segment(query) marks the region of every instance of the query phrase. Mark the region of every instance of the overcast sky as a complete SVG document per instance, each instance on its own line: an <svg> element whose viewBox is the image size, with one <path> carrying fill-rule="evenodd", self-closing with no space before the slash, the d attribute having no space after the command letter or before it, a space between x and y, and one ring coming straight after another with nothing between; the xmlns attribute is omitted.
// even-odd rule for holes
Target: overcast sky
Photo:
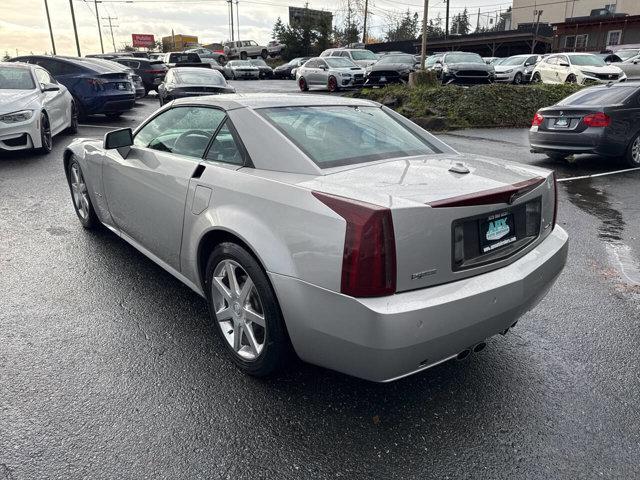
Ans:
<svg viewBox="0 0 640 480"><path fill-rule="evenodd" d="M101 17L118 17L113 21L116 48L120 50L125 43L131 43L131 33L155 34L157 40L171 32L197 35L201 43L226 41L229 37L228 16L228 3L224 0L130 0L134 3L117 3L110 0L103 0L98 6ZM18 54L52 52L45 12L44 0L0 0L0 54L4 55L5 49L11 56ZM288 17L288 5L304 7L304 0L239 0L240 24L240 35L242 39L251 39L261 42L270 41L272 26L279 15L286 24ZM69 4L69 0L48 0L52 26L58 54L76 54ZM82 55L100 52L100 46L93 0L73 0ZM405 10L422 11L422 0L370 0L371 10L369 35L382 38L391 14ZM457 13L467 6L472 14L471 23L475 26L478 7L482 9L481 24L487 24L487 19L500 9L504 10L511 4L511 0L451 0L451 15ZM340 19L348 0L309 0L309 8L331 10ZM430 0L429 17L444 16L445 0ZM114 51L107 20L101 20L105 51Z"/></svg>

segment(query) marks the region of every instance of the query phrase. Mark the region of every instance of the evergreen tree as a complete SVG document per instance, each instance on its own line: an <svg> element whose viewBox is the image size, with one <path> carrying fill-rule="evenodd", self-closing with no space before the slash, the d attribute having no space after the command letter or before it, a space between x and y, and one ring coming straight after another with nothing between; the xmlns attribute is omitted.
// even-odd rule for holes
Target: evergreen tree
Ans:
<svg viewBox="0 0 640 480"><path fill-rule="evenodd" d="M415 40L418 35L419 21L419 17L417 13L412 14L408 8L404 15L396 20L393 25L386 33L386 37L387 41Z"/></svg>
<svg viewBox="0 0 640 480"><path fill-rule="evenodd" d="M466 7L463 12L459 13L453 17L450 32L452 34L456 34L465 35L469 34L471 29L469 15Z"/></svg>
<svg viewBox="0 0 640 480"><path fill-rule="evenodd" d="M282 21L280 17L277 17L277 19L273 27L272 32L272 38L277 40L281 42L282 43L283 42L281 37L282 37L286 29L286 28Z"/></svg>

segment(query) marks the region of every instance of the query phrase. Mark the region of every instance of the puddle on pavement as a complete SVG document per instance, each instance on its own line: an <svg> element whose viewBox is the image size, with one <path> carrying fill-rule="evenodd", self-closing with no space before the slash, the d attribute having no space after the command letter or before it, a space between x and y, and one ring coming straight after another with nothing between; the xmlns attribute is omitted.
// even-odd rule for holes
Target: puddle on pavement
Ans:
<svg viewBox="0 0 640 480"><path fill-rule="evenodd" d="M618 271L622 280L626 283L636 286L640 285L640 262L636 259L630 246L625 243L623 233L626 226L622 213L613 206L605 190L593 184L593 179L585 179L563 183L570 201L579 208L599 219L601 223L598 228L598 236L605 241L605 246L613 267ZM635 205L625 205L625 211L631 209L632 217L636 218L640 217L640 208Z"/></svg>

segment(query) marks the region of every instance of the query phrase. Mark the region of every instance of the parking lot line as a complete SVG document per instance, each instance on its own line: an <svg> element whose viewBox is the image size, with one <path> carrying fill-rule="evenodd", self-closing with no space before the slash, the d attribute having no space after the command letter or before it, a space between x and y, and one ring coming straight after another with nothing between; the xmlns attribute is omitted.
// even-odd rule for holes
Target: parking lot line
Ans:
<svg viewBox="0 0 640 480"><path fill-rule="evenodd" d="M77 126L82 127L94 128L109 129L114 129L127 128L122 126L102 125L84 124L80 124Z"/></svg>
<svg viewBox="0 0 640 480"><path fill-rule="evenodd" d="M571 177L558 179L557 182L565 182L584 179L613 175L627 172L640 170L640 167L635 167L631 168L625 169L609 172L600 173L596 174Z"/></svg>

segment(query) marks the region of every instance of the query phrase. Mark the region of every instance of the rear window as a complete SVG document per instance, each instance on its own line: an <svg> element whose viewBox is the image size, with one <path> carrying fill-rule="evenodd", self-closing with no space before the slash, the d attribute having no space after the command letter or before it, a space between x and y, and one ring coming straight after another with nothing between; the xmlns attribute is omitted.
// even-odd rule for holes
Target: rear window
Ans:
<svg viewBox="0 0 640 480"><path fill-rule="evenodd" d="M330 66L334 68L340 68L357 67L357 65L353 63L350 59L346 58L338 57L331 57L325 59L326 63Z"/></svg>
<svg viewBox="0 0 640 480"><path fill-rule="evenodd" d="M207 85L226 86L226 82L223 76L218 71L205 69L201 69L197 71L194 67L193 71L187 71L183 70L179 71L173 71L179 83L191 85Z"/></svg>
<svg viewBox="0 0 640 480"><path fill-rule="evenodd" d="M23 90L30 90L35 89L33 78L29 69L20 67L2 67L0 70L0 89Z"/></svg>
<svg viewBox="0 0 640 480"><path fill-rule="evenodd" d="M303 151L319 168L328 168L385 159L434 153L433 149L426 142L378 107L324 106L320 107L293 107L260 109L260 113Z"/></svg>
<svg viewBox="0 0 640 480"><path fill-rule="evenodd" d="M626 99L632 95L638 90L638 86L628 85L630 86L600 87L588 88L575 93L559 102L557 105L575 105L596 106L623 103Z"/></svg>
<svg viewBox="0 0 640 480"><path fill-rule="evenodd" d="M201 63L201 60L198 54L194 53L171 53L169 57L169 63Z"/></svg>

